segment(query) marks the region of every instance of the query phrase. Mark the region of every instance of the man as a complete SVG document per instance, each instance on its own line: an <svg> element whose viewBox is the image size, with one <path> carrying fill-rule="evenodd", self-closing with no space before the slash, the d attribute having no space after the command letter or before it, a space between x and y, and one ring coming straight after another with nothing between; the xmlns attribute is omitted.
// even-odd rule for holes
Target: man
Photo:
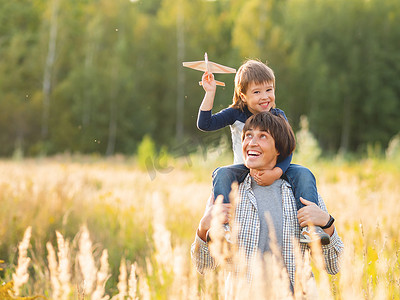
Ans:
<svg viewBox="0 0 400 300"><path fill-rule="evenodd" d="M248 265L257 253L270 253L269 231L275 229L275 234L279 248L281 252L284 264L288 272L292 288L294 287L295 271L295 257L293 239L298 242L300 235L301 227L311 223L322 228L330 237L331 243L322 247L322 252L326 265L327 273L336 274L339 270L339 258L343 250L343 244L337 233L333 224L334 219L330 216L321 197L318 206L304 199L301 200L306 206L297 212L295 201L290 185L286 181L281 179L276 181L270 186L259 186L249 174L239 186L239 200L236 207L235 216L235 223L239 225L237 243L239 251L245 254ZM276 163L291 154L295 147L295 138L291 127L283 117L273 115L268 112L263 112L249 118L244 126L242 136L242 147L245 165L254 172L272 169ZM208 243L208 232L211 226L212 212L214 207L210 199L196 233L196 237L191 249L192 259L197 269L202 274L206 268L214 268L216 264L214 259L210 254ZM229 219L230 204L221 204L226 223ZM304 252L308 246L303 244L298 247ZM265 215L269 214L271 222L267 223Z"/></svg>

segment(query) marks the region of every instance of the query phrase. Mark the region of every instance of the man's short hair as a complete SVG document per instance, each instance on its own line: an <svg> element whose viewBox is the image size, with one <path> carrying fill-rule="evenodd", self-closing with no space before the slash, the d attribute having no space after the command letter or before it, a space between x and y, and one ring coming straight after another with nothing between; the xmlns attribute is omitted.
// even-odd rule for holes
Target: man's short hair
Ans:
<svg viewBox="0 0 400 300"><path fill-rule="evenodd" d="M257 114L256 114L247 119L242 132L242 141L244 140L244 136L245 132L251 129L256 129L268 132L273 138L275 142L275 148L280 154L277 161L279 162L283 160L291 154L295 150L296 142L294 133L290 125L286 119L281 115L275 115L269 112L262 112Z"/></svg>

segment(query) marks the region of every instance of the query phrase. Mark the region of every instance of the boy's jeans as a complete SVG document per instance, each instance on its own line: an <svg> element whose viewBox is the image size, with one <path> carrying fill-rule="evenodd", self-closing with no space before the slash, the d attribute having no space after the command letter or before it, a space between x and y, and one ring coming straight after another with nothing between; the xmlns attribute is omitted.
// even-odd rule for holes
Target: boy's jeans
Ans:
<svg viewBox="0 0 400 300"><path fill-rule="evenodd" d="M300 197L301 197L318 205L318 197L315 177L308 168L295 164L290 164L290 165L285 174L283 174L282 178L288 181L292 187L296 202L297 210L305 206L300 201ZM237 164L235 165L226 166L218 168L212 174L213 182L214 200L220 195L224 196L223 203L229 203L229 194L231 190L231 186L233 182L242 183L250 171L244 164Z"/></svg>

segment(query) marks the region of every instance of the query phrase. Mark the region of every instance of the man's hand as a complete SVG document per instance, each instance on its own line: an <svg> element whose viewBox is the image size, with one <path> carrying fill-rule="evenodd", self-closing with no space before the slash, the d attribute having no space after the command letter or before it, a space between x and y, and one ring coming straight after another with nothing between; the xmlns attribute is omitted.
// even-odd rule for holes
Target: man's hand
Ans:
<svg viewBox="0 0 400 300"><path fill-rule="evenodd" d="M330 218L330 215L319 207L314 203L307 200L301 197L300 198L301 202L306 206L298 210L297 215L298 220L301 227L307 226L307 225L311 224L315 226L325 226L328 222ZM334 226L331 227L323 230L331 236L334 230Z"/></svg>
<svg viewBox="0 0 400 300"><path fill-rule="evenodd" d="M217 209L216 205L221 207L218 207L225 218L223 223L228 223L231 216L230 215L231 204L229 203L218 203L214 204L213 197L213 195L211 195L208 201L206 209L202 218L199 225L197 235L204 241L206 241L206 235L211 226L212 214L213 210Z"/></svg>
<svg viewBox="0 0 400 300"><path fill-rule="evenodd" d="M272 184L281 177L283 173L281 169L277 167L273 168L275 169L269 170L263 170L259 171L252 169L250 169L250 174L256 182L259 185L264 186L268 186Z"/></svg>
<svg viewBox="0 0 400 300"><path fill-rule="evenodd" d="M301 197L300 198L301 202L306 206L302 208L298 211L297 217L300 225L302 227L309 225L307 224L312 224L316 226L324 226L328 222L330 218L328 213L324 211L320 208L314 203L307 200Z"/></svg>

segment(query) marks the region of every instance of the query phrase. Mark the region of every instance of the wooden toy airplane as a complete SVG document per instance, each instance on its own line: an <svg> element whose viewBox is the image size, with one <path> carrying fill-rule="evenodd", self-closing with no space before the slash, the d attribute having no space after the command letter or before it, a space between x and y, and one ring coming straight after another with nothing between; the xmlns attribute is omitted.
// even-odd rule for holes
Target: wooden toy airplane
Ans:
<svg viewBox="0 0 400 300"><path fill-rule="evenodd" d="M183 62L183 66L186 67L201 71L210 73L209 76L211 76L211 73L236 73L236 70L232 68L212 62L208 60L208 56L206 52L204 56L204 61ZM220 81L216 81L216 84L220 86L225 86L225 83ZM199 82L200 86L203 82Z"/></svg>

